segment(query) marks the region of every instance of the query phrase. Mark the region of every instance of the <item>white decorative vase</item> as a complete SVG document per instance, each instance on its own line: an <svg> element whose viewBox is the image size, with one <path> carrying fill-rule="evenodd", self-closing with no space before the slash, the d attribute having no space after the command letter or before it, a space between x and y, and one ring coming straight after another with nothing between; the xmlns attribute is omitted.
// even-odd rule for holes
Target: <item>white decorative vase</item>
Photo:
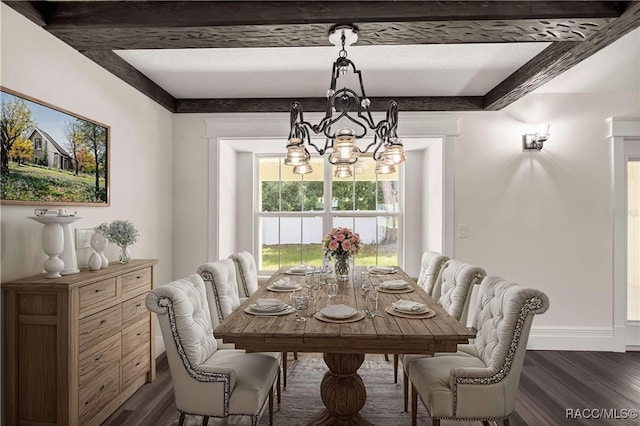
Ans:
<svg viewBox="0 0 640 426"><path fill-rule="evenodd" d="M101 269L102 263L102 259L101 255L96 252L92 253L88 261L88 266L89 270L93 271L97 271Z"/></svg>
<svg viewBox="0 0 640 426"><path fill-rule="evenodd" d="M38 216L30 218L44 225L42 236L43 238L43 249L49 257L43 264L43 269L48 273L46 278L59 278L63 275L78 273L76 253L70 228L70 224L81 218L74 216Z"/></svg>
<svg viewBox="0 0 640 426"><path fill-rule="evenodd" d="M102 269L106 268L109 264L108 260L104 254L104 251L108 245L108 239L102 233L95 231L91 238L90 243L93 249L94 249L100 260L100 267L97 269ZM97 264L97 261L94 262Z"/></svg>

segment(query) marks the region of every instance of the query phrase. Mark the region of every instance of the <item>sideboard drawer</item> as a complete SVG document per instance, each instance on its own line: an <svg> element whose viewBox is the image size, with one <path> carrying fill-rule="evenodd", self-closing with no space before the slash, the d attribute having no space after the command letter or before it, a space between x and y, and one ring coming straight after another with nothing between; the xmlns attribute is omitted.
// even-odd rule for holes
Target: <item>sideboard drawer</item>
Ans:
<svg viewBox="0 0 640 426"><path fill-rule="evenodd" d="M117 305L99 312L82 319L79 322L79 345L81 350L90 342L98 337L116 332L121 326L121 305Z"/></svg>
<svg viewBox="0 0 640 426"><path fill-rule="evenodd" d="M139 346L137 351L123 359L122 372L122 388L125 389L143 374L147 372L150 368L149 345L147 342L146 344Z"/></svg>
<svg viewBox="0 0 640 426"><path fill-rule="evenodd" d="M79 386L82 387L90 382L92 378L103 373L106 369L110 368L121 359L121 341L120 337L117 333L112 336L96 344L80 354L79 365Z"/></svg>
<svg viewBox="0 0 640 426"><path fill-rule="evenodd" d="M151 289L152 275L152 268L145 268L122 275L122 287L123 297L127 298L130 296L142 293Z"/></svg>
<svg viewBox="0 0 640 426"><path fill-rule="evenodd" d="M147 292L142 294L131 299L127 300L122 303L122 314L123 324L134 322L148 317L150 313L146 308L145 301L146 296Z"/></svg>
<svg viewBox="0 0 640 426"><path fill-rule="evenodd" d="M94 416L120 393L120 363L116 362L101 375L96 377L85 386L79 389L79 409L80 425L89 424Z"/></svg>
<svg viewBox="0 0 640 426"><path fill-rule="evenodd" d="M148 342L150 338L150 320L145 319L122 330L122 356L123 358L137 351L137 350L143 342Z"/></svg>
<svg viewBox="0 0 640 426"><path fill-rule="evenodd" d="M80 309L81 314L85 312L93 307L105 304L112 304L116 302L116 277L101 281L95 283L80 287L79 291Z"/></svg>

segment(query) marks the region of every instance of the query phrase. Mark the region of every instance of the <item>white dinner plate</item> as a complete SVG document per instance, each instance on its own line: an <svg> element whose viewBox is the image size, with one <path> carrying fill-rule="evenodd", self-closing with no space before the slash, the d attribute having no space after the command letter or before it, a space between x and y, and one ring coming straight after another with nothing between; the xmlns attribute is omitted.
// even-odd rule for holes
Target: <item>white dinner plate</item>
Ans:
<svg viewBox="0 0 640 426"><path fill-rule="evenodd" d="M358 312L355 308L342 304L337 304L333 305L330 305L324 308L319 311L324 317L331 319L345 319L349 318L353 316Z"/></svg>
<svg viewBox="0 0 640 426"><path fill-rule="evenodd" d="M254 311L251 307L251 306L245 308L244 311L245 312L252 315L261 316L276 316L289 314L295 312L295 308L291 306L287 305L288 306L285 310L277 312L264 312Z"/></svg>

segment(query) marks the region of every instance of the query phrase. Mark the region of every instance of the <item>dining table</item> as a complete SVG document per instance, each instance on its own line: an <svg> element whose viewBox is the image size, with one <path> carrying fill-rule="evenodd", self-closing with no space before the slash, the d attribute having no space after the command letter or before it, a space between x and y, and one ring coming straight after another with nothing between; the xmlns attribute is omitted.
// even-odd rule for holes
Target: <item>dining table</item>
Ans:
<svg viewBox="0 0 640 426"><path fill-rule="evenodd" d="M344 320L331 320L317 313L303 321L296 321L296 313L277 315L263 315L250 311L257 301L265 299L279 299L290 305L291 291L275 289L273 285L288 277L290 285L298 287L297 294L306 294L305 276L290 266L284 266L269 278L255 293L230 315L214 330L214 335L227 343L233 343L236 348L250 351L307 352L321 353L328 369L320 385L320 394L325 408L309 425L371 425L360 413L366 402L366 388L358 372L366 354L433 354L437 352L456 352L458 343L466 343L475 336L474 332L453 318L406 273L399 267L394 267L377 274L370 268L370 282L377 289L378 299L377 315L366 314L367 304L361 287L360 270L363 266L354 266L347 282L332 282L337 285L337 293L329 298L328 285L320 285L315 294L316 309L321 310L333 304L342 304L354 308L358 314ZM400 300L418 302L428 306L429 315L404 315L392 308L392 304ZM385 288L387 282L405 281L408 285L401 292Z"/></svg>

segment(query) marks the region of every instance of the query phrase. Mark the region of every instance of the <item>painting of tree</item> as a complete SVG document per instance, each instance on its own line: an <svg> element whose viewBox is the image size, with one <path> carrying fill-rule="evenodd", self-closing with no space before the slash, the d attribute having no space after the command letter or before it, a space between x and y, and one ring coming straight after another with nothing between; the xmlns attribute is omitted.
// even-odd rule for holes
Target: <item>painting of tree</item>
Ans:
<svg viewBox="0 0 640 426"><path fill-rule="evenodd" d="M5 88L0 88L2 111L0 119L1 153L0 172L0 202L16 204L93 205L109 206L109 127Z"/></svg>

